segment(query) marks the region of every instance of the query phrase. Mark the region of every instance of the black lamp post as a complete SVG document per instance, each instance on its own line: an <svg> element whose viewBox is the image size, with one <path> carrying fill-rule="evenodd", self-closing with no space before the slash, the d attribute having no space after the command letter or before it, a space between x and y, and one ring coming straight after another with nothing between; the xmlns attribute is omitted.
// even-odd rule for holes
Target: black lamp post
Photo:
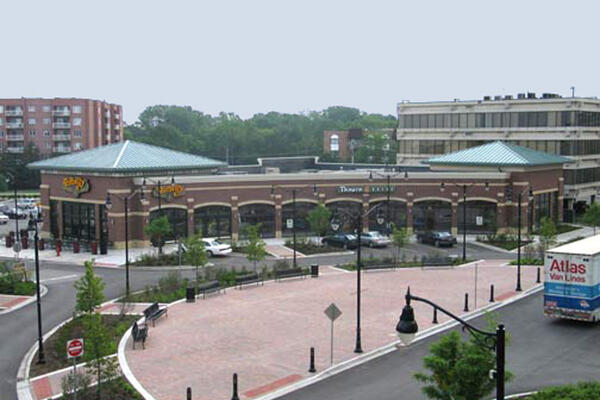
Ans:
<svg viewBox="0 0 600 400"><path fill-rule="evenodd" d="M523 193L519 192L518 197L518 231L517 264L517 280L516 291L522 291L521 282L521 208L522 194ZM528 210L529 208L529 204L533 199L533 191L530 186L528 194Z"/></svg>
<svg viewBox="0 0 600 400"><path fill-rule="evenodd" d="M14 194L14 206L15 228L15 243L14 248L19 250L21 245L19 239L19 223L18 225L19 217L18 209L17 188L17 184L16 175L7 171L4 173L9 177L4 180L8 183L12 181L13 188ZM16 251L18 257L19 251Z"/></svg>
<svg viewBox="0 0 600 400"><path fill-rule="evenodd" d="M37 309L38 331L38 359L37 363L41 364L45 363L45 357L43 345L42 323L41 314L41 306L40 283L39 255L38 250L38 242L39 240L37 223L38 224L40 216L38 212L38 216L34 219L29 219L28 231L34 231L34 246L35 262L36 284L36 297Z"/></svg>
<svg viewBox="0 0 600 400"><path fill-rule="evenodd" d="M136 190L128 196L124 196L122 197L114 194L112 195L116 197L124 202L125 213L125 258L126 256L125 265L126 295L128 298L130 291L129 263L129 250L128 241L129 237L128 224L128 203L129 199L136 195L138 191ZM105 206L109 211L112 207L111 195L110 192L107 194ZM140 200L144 200L144 193L143 188L140 192Z"/></svg>
<svg viewBox="0 0 600 400"><path fill-rule="evenodd" d="M391 173L382 174L376 171L370 171L369 176L369 181L373 181L373 172L378 175L386 178L386 224L386 229L385 234L389 235L391 232L391 222L392 224L391 215L391 179L396 176L400 175L403 172L395 172L393 166ZM408 177L406 169L403 173L405 181Z"/></svg>
<svg viewBox="0 0 600 400"><path fill-rule="evenodd" d="M494 377L496 381L496 400L504 400L505 362L505 329L503 324L498 325L495 332L488 332L477 328L464 320L427 299L411 295L409 287L405 296L406 302L396 328L397 333L401 342L406 346L411 343L418 330L418 325L415 319L413 307L410 304L411 300L423 302L432 306L434 310L438 310L449 316L460 323L466 330L477 339L481 339L481 344L491 350L495 349L496 355L496 370L491 372L490 376Z"/></svg>
<svg viewBox="0 0 600 400"><path fill-rule="evenodd" d="M460 185L454 184L454 186L461 186L463 191L463 219L462 223L463 231L463 237L462 258L463 262L467 261L466 260L466 240L467 224L467 220L466 195L467 189L476 184L474 183L468 185L464 184ZM443 181L440 185L440 191L444 192L445 188L445 184ZM489 183L485 181L485 190L489 192Z"/></svg>

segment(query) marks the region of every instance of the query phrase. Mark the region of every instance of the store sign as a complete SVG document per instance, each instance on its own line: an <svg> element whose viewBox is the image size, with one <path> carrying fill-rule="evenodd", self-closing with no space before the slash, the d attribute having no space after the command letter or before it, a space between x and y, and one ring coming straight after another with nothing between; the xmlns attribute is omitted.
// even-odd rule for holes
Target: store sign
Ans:
<svg viewBox="0 0 600 400"><path fill-rule="evenodd" d="M336 188L338 193L353 194L365 193L365 187L361 186L340 186ZM395 186L379 185L369 187L370 193L387 193L389 187L389 192L394 192L396 188Z"/></svg>
<svg viewBox="0 0 600 400"><path fill-rule="evenodd" d="M88 179L80 177L65 177L62 184L64 192L72 193L77 197L82 194L90 191L90 184Z"/></svg>
<svg viewBox="0 0 600 400"><path fill-rule="evenodd" d="M373 193L387 193L389 189L389 192L394 192L396 188L395 186L380 185L381 186L370 186L370 192Z"/></svg>
<svg viewBox="0 0 600 400"><path fill-rule="evenodd" d="M176 198L184 195L185 189L183 185L177 184L170 185L160 186L160 195L158 192L158 186L153 188L152 192L152 196L156 198L160 197L165 200L170 201L174 198Z"/></svg>

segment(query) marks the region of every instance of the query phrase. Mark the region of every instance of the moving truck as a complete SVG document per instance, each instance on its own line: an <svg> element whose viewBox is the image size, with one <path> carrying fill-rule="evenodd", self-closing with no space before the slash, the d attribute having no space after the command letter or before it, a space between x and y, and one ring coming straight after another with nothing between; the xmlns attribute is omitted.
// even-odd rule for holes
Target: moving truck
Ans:
<svg viewBox="0 0 600 400"><path fill-rule="evenodd" d="M600 317L600 234L591 237L557 247L545 252L544 310L544 314L549 316L596 322Z"/></svg>

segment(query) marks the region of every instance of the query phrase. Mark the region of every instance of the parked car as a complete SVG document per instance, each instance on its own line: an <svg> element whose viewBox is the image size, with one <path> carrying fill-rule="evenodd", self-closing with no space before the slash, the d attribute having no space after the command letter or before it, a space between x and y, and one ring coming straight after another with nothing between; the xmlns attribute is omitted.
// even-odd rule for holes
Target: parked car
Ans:
<svg viewBox="0 0 600 400"><path fill-rule="evenodd" d="M352 234L343 233L340 233L328 236L327 236L322 239L322 244L323 244L335 247L341 247L347 249L353 249L357 248L358 241L356 235Z"/></svg>
<svg viewBox="0 0 600 400"><path fill-rule="evenodd" d="M225 243L220 242L218 239L202 239L204 243L206 252L209 257L220 255L224 256L231 253L232 249L230 245Z"/></svg>
<svg viewBox="0 0 600 400"><path fill-rule="evenodd" d="M9 217L6 215L2 213L0 213L0 224L7 224L9 221Z"/></svg>
<svg viewBox="0 0 600 400"><path fill-rule="evenodd" d="M449 246L451 247L458 242L455 237L449 232L445 231L429 231L425 232L421 232L417 233L417 238L418 242L432 244L437 247L444 246Z"/></svg>
<svg viewBox="0 0 600 400"><path fill-rule="evenodd" d="M26 219L28 214L22 210L20 209L19 209L12 208L5 212L5 214L11 219L17 219L15 218L22 219Z"/></svg>
<svg viewBox="0 0 600 400"><path fill-rule="evenodd" d="M391 240L377 231L370 231L368 232L361 233L360 237L362 245L370 247L386 247L391 244Z"/></svg>

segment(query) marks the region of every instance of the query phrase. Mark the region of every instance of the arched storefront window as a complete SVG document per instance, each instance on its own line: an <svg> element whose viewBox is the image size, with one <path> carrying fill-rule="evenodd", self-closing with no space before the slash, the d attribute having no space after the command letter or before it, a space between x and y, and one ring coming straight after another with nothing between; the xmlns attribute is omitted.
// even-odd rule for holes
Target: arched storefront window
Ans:
<svg viewBox="0 0 600 400"><path fill-rule="evenodd" d="M178 238L186 238L188 234L187 225L187 210L179 208L163 208L160 210L155 210L150 213L150 221L162 215L166 216L171 226L171 233L165 237L165 241L170 241L174 240Z"/></svg>
<svg viewBox="0 0 600 400"><path fill-rule="evenodd" d="M263 238L275 237L275 206L268 204L248 204L243 206L239 207L240 225L240 236L245 238L245 227L248 225L254 225L261 224L261 228L260 233Z"/></svg>
<svg viewBox="0 0 600 400"><path fill-rule="evenodd" d="M296 219L295 223L296 233L307 234L311 233L310 225L307 218L310 211L316 207L316 204L307 202L296 201ZM293 219L293 210L294 208L293 203L287 203L282 206L282 236L291 236L293 233L293 229L287 227L287 221Z"/></svg>
<svg viewBox="0 0 600 400"><path fill-rule="evenodd" d="M430 231L450 231L452 227L452 214L451 203L439 200L429 200L423 201L415 202L412 209L413 211L413 228L415 232Z"/></svg>
<svg viewBox="0 0 600 400"><path fill-rule="evenodd" d="M406 203L400 201L392 200L389 203L389 222L388 219L388 202L385 200L376 202L370 203L370 208L378 206L378 209L373 211L369 214L369 230L374 230L387 233L387 228L389 225L391 233L391 227L390 222L394 224L398 228L406 228L406 214L407 210ZM378 215L386 217L382 224L378 224Z"/></svg>
<svg viewBox="0 0 600 400"><path fill-rule="evenodd" d="M231 208L226 206L207 206L196 208L194 212L194 232L199 233L204 237L227 237L231 236Z"/></svg>
<svg viewBox="0 0 600 400"><path fill-rule="evenodd" d="M466 205L466 213L467 217L466 226L467 233L495 233L497 229L497 211L496 203L487 201L477 200L471 201L467 200ZM457 222L459 234L463 232L463 206L462 202L458 204Z"/></svg>
<svg viewBox="0 0 600 400"><path fill-rule="evenodd" d="M331 212L332 219L333 218L337 217L342 224L338 231L342 232L346 232L348 233L356 231L356 225L357 221L354 219L348 218L348 215L360 216L362 213L362 203L349 201L337 201L327 204L326 206Z"/></svg>

